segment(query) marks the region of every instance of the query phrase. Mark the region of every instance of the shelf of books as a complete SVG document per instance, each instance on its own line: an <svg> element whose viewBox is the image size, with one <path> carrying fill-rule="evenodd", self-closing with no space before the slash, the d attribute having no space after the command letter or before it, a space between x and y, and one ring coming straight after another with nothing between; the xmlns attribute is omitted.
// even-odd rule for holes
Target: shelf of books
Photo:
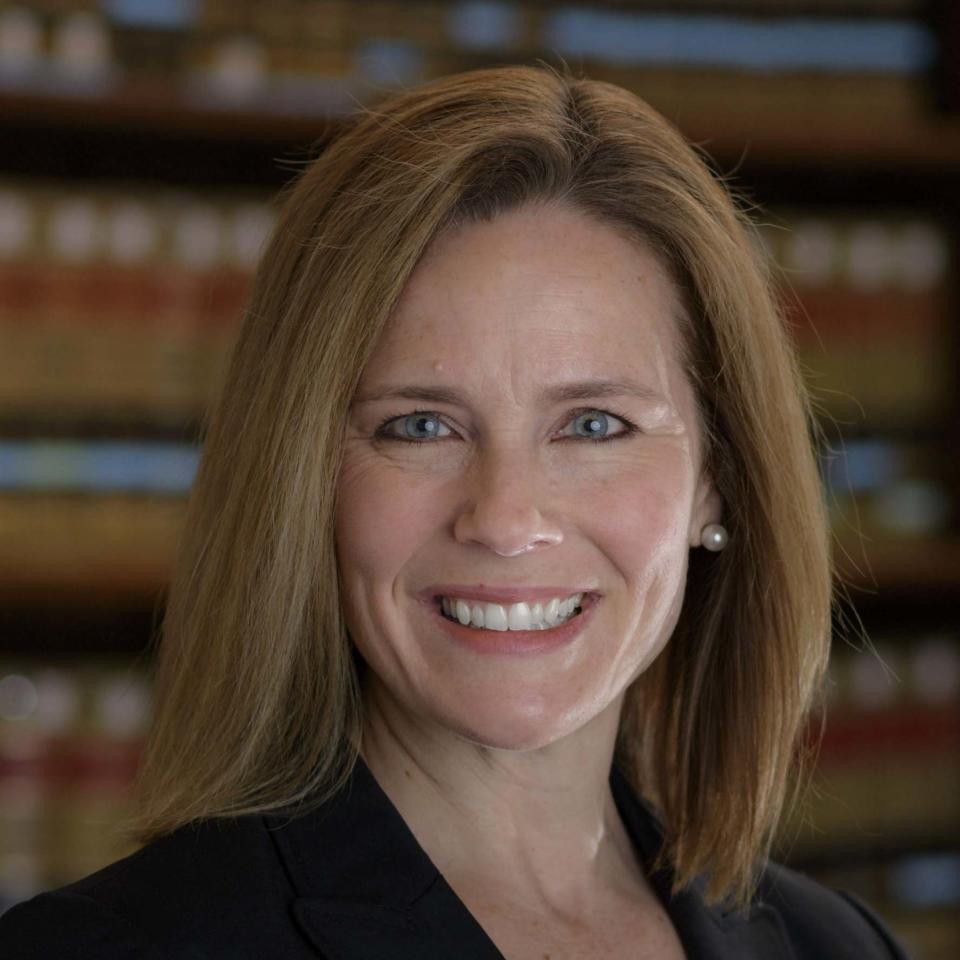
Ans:
<svg viewBox="0 0 960 960"><path fill-rule="evenodd" d="M128 851L114 828L128 809L129 787L150 713L151 651L187 496L198 463L200 418L219 386L262 244L274 221L276 189L296 171L281 159L321 143L340 118L395 86L486 63L563 58L592 76L635 88L745 185L763 183L759 237L782 268L782 297L823 426L821 473L833 518L838 575L853 606L839 611L827 692L825 734L808 791L784 819L776 855L830 884L858 892L882 912L918 960L960 956L960 631L955 598L960 577L960 407L957 264L960 236L960 120L934 112L925 79L934 40L907 0L779 4L795 19L812 9L808 49L768 32L766 49L781 49L786 64L756 61L758 21L730 16L763 3L682 2L669 22L657 4L611 3L559 9L547 3L419 2L414 6L375 0L277 0L269 5L208 0L173 4L51 1L0 7L0 129L8 133L0 163L0 911L23 897L82 876ZM829 63L831 45L814 28L845 29L838 18L856 7L871 44L839 43L836 57L861 57L856 68ZM695 31L722 29L743 62L706 62ZM669 61L640 40L652 35L673 50ZM835 182L857 187L848 203Z"/></svg>

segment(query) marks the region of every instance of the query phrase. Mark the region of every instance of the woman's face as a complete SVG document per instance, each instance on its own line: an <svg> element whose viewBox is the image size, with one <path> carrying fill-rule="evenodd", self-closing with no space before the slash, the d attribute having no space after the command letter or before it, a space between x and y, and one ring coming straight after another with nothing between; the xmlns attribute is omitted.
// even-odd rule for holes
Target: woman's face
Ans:
<svg viewBox="0 0 960 960"><path fill-rule="evenodd" d="M720 520L719 499L699 473L700 444L693 392L679 368L675 291L651 253L569 207L526 207L442 238L418 265L375 354L365 369L350 415L335 523L345 616L352 638L371 668L366 678L415 721L489 747L527 750L557 741L607 710L619 710L622 692L659 654L675 626L682 602L689 548L698 545L702 525ZM454 625L443 619L435 593L467 593L471 587L533 599L538 588L562 595L591 592L568 629L519 633ZM550 393L584 381L621 381L625 384L562 399ZM439 389L451 396L416 399L415 392ZM503 604L508 622L518 626L517 610ZM504 623L484 605L485 623ZM375 398L404 388L410 397Z"/></svg>

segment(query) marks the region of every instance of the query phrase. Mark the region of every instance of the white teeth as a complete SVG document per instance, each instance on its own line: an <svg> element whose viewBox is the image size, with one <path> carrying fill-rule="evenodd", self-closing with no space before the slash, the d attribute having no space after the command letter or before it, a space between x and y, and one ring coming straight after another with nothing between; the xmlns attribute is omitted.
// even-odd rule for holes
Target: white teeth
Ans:
<svg viewBox="0 0 960 960"><path fill-rule="evenodd" d="M507 615L507 625L510 630L522 630L529 629L532 623L531 619L530 608L527 603L522 602L510 606Z"/></svg>
<svg viewBox="0 0 960 960"><path fill-rule="evenodd" d="M483 604L482 607L484 615L485 629L501 632L508 630L508 619L506 610L502 605L496 604Z"/></svg>
<svg viewBox="0 0 960 960"><path fill-rule="evenodd" d="M569 619L582 601L583 594L577 594L565 599L553 598L546 604L539 602L529 604L525 602L509 605L490 603L469 602L458 598L441 598L443 613L462 624L484 629L499 631L516 630L539 630L548 629Z"/></svg>
<svg viewBox="0 0 960 960"><path fill-rule="evenodd" d="M561 601L557 598L552 598L548 603L544 611L544 618L547 622L554 623L559 618Z"/></svg>

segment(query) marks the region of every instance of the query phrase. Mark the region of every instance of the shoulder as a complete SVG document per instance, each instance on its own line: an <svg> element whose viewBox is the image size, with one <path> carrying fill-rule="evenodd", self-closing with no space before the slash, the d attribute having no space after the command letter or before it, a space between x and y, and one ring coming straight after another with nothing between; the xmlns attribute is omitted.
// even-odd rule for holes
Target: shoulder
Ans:
<svg viewBox="0 0 960 960"><path fill-rule="evenodd" d="M94 956L103 960L161 960L157 947L125 918L116 914L102 903L86 895L65 889L40 894L7 910L0 918L0 953L8 960L46 960L51 957Z"/></svg>
<svg viewBox="0 0 960 960"><path fill-rule="evenodd" d="M0 954L7 960L38 960L53 957L81 957L99 960L120 960L133 957L154 960L192 960L214 956L255 957L269 936L282 941L290 894L285 875L272 848L272 842L260 817L243 817L186 826L78 881L13 906L0 917Z"/></svg>
<svg viewBox="0 0 960 960"><path fill-rule="evenodd" d="M852 893L827 887L800 872L771 862L762 874L757 894L760 903L775 908L782 920L787 934L799 957L832 958L839 960L909 960L907 953L878 915L862 900Z"/></svg>

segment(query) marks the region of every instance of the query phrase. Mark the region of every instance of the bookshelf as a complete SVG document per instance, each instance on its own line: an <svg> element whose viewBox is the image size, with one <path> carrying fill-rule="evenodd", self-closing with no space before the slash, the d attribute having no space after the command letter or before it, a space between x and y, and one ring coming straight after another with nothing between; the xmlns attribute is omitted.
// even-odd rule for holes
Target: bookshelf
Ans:
<svg viewBox="0 0 960 960"><path fill-rule="evenodd" d="M198 2L193 24L115 22L88 3L52 2L0 6L0 365L0 805L0 907L40 889L68 881L121 854L107 828L122 804L149 708L150 641L162 616L165 584L196 459L199 417L217 384L278 190L360 104L374 104L391 86L477 66L542 58L557 64L557 49L545 47L551 5L524 2L499 25L452 26L469 4L385 2L342 0L277 1L266 19L249 3ZM960 114L949 111L930 57L882 69L795 68L777 71L566 56L569 65L637 91L699 144L734 188L763 206L761 234L791 279L783 294L803 362L822 398L830 450L823 451L841 576L879 657L844 642L853 614L838 615L827 730L813 789L778 841L782 857L819 878L861 893L877 906L920 960L954 957L960 947L960 819L954 801L960 786L957 590L960 579L960 296L954 279L960 244ZM731 10L745 18L858 18L924 29L921 6L908 0L725 3L702 1L669 5L690 20ZM626 2L593 5L621 15L662 12L662 5Z"/></svg>

